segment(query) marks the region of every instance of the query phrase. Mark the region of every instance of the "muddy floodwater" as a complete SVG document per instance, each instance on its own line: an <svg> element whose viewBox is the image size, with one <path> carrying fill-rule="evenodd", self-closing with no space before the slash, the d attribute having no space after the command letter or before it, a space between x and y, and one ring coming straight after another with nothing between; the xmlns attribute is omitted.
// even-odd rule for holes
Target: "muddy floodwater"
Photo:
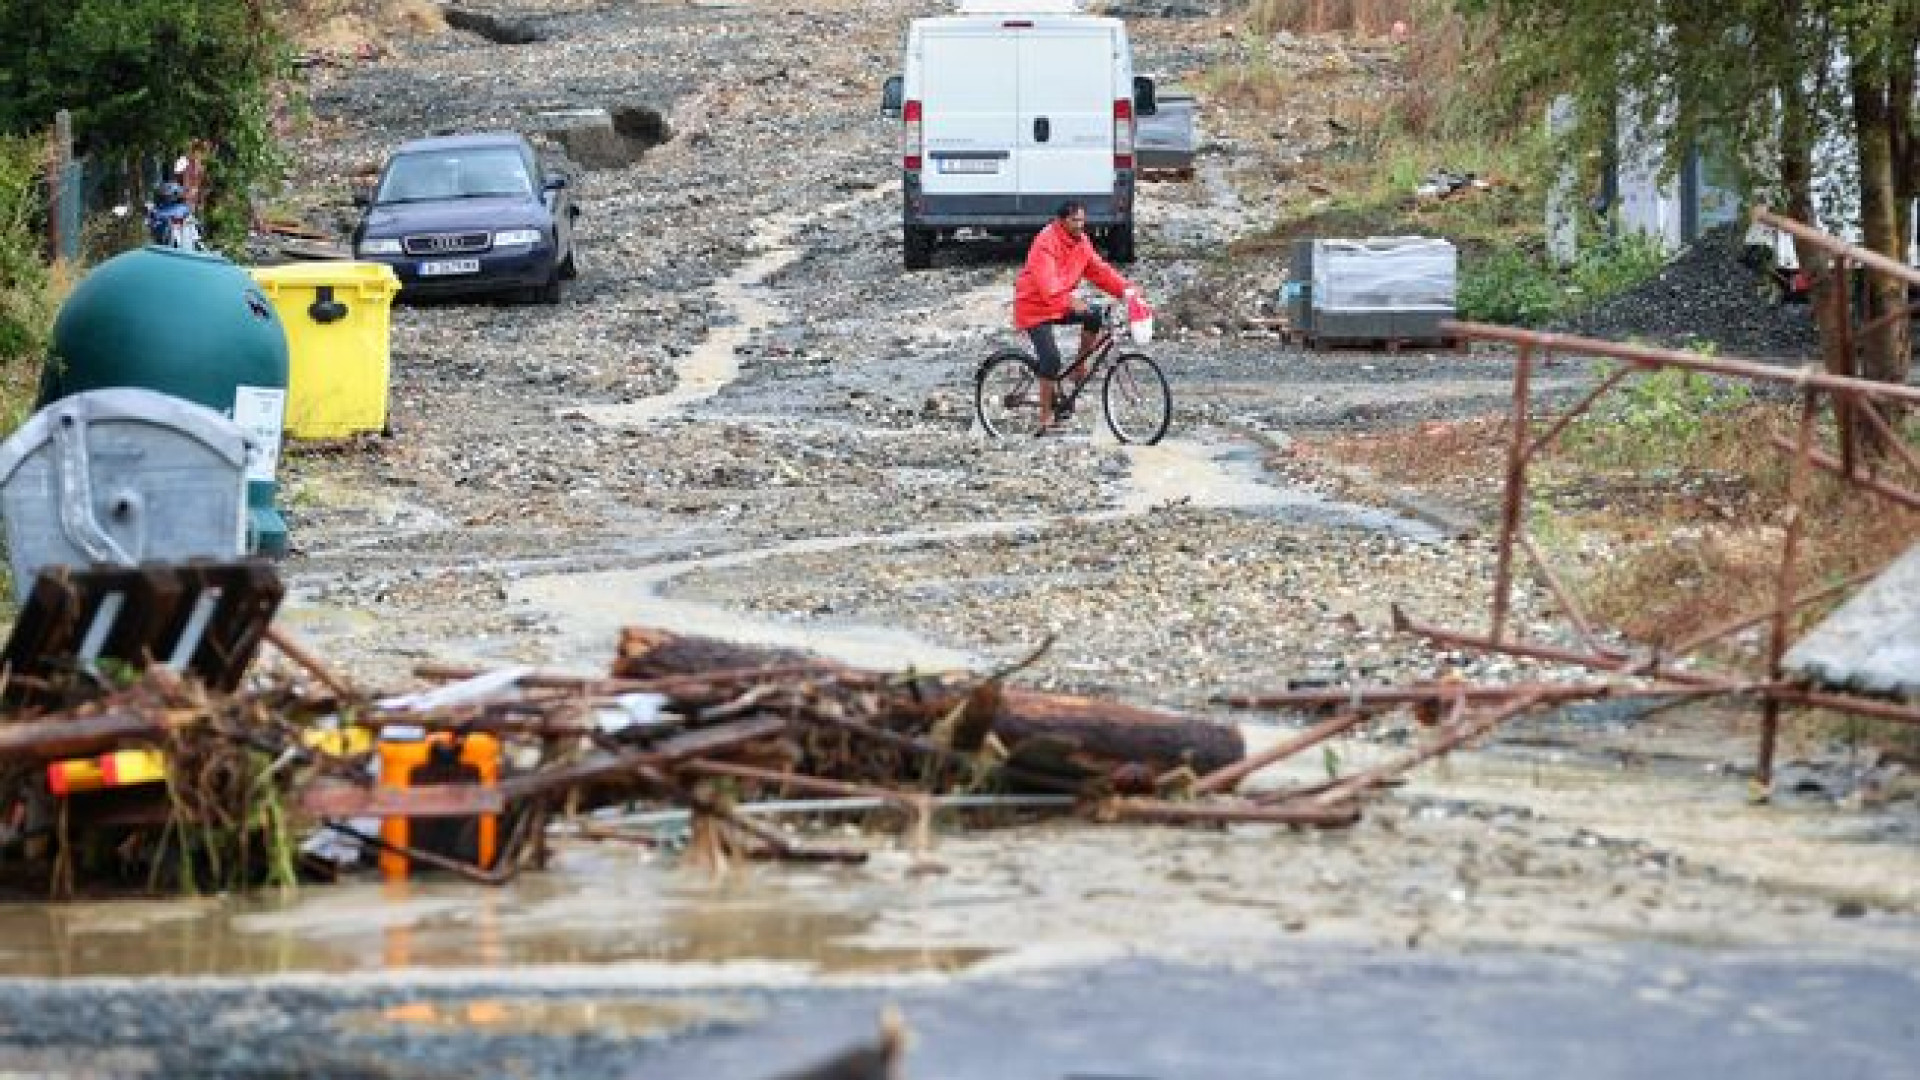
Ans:
<svg viewBox="0 0 1920 1080"><path fill-rule="evenodd" d="M1570 751L1534 749L1458 758L1421 777L1355 829L1327 834L1256 826L1200 831L1009 822L938 828L924 849L906 844L893 817L809 822L807 836L871 848L870 862L852 867L736 866L719 876L681 864L672 826L654 834L665 848L623 841L559 840L551 867L494 890L451 879L313 886L289 895L0 907L0 971L23 976L391 976L523 971L535 981L589 966L605 978L825 985L876 976L936 977L1066 967L1127 956L1227 963L1283 954L1305 941L1441 950L1496 946L1598 947L1653 940L1699 947L1812 947L1920 957L1920 847L1910 819L1809 805L1751 807L1738 780L1698 776L1671 763L1624 767ZM1331 751L1358 766L1387 751L1378 744L1347 739ZM1316 762L1258 776L1254 788L1313 779ZM1276 738L1276 728L1247 727L1252 748Z"/></svg>

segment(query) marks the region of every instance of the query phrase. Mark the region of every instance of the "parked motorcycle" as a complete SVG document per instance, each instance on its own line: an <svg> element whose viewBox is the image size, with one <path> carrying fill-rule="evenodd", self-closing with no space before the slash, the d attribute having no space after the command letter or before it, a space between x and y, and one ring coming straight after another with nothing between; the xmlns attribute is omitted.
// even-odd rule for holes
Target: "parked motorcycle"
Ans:
<svg viewBox="0 0 1920 1080"><path fill-rule="evenodd" d="M151 243L193 251L204 250L199 224L185 196L185 188L176 181L161 184L156 191L154 202L148 205L146 221Z"/></svg>

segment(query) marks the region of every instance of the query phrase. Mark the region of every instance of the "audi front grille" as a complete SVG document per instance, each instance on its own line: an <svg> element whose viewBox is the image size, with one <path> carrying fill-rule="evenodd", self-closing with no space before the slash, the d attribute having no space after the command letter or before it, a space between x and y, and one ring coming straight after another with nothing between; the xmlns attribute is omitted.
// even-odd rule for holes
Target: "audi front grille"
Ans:
<svg viewBox="0 0 1920 1080"><path fill-rule="evenodd" d="M410 255L441 255L484 252L490 247L491 234L486 232L430 234L406 236L403 241L404 250Z"/></svg>

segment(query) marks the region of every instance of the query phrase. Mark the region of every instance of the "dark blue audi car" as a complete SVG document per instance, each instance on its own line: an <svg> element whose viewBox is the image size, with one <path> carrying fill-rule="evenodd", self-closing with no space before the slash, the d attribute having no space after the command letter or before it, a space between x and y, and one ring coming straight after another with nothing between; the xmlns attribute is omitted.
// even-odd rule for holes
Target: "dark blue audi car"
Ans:
<svg viewBox="0 0 1920 1080"><path fill-rule="evenodd" d="M389 158L352 238L356 258L391 265L401 281L403 297L512 293L543 303L558 303L563 281L576 275L572 220L577 216L564 175L544 173L532 145L515 133L488 133L427 138L403 143Z"/></svg>

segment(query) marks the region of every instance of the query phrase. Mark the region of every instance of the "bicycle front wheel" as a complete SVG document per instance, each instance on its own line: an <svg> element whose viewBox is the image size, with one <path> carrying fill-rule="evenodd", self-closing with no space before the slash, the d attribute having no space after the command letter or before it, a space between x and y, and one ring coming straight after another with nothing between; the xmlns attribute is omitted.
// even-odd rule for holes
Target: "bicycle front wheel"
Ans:
<svg viewBox="0 0 1920 1080"><path fill-rule="evenodd" d="M1165 435L1171 421L1171 397L1169 384L1155 361L1142 353L1123 353L1118 356L1108 368L1102 387L1102 403L1106 424L1121 443L1153 445Z"/></svg>
<svg viewBox="0 0 1920 1080"><path fill-rule="evenodd" d="M982 364L975 377L974 398L975 412L981 426L990 437L1004 437L1017 433L1022 422L1029 427L1038 421L1038 382L1031 369L1026 354L1008 348L995 353Z"/></svg>

